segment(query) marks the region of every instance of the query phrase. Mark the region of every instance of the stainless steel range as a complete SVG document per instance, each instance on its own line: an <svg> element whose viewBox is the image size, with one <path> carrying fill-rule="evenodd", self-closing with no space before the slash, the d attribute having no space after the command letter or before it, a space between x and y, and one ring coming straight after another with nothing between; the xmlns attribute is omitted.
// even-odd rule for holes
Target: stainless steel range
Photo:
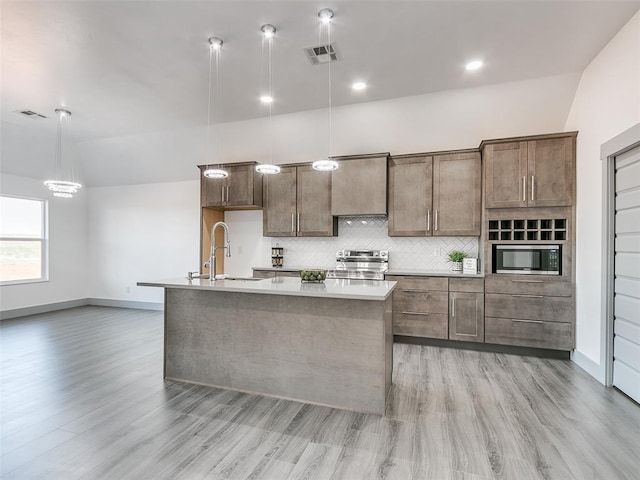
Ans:
<svg viewBox="0 0 640 480"><path fill-rule="evenodd" d="M389 250L341 250L336 253L336 269L328 271L327 277L332 278L374 280L384 280L384 276L388 269L389 261Z"/></svg>

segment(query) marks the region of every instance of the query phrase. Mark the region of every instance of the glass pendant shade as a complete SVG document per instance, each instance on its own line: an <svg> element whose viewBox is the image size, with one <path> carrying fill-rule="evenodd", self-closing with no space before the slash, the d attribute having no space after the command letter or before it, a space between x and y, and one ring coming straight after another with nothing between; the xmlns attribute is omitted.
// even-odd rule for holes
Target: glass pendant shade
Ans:
<svg viewBox="0 0 640 480"><path fill-rule="evenodd" d="M56 197L67 198L72 198L82 186L75 178L73 166L73 160L70 154L71 145L69 140L63 136L63 125L69 123L71 115L70 111L62 109L56 109L55 112L58 116L58 120L57 136L55 158L53 173L53 178L45 181L44 184Z"/></svg>
<svg viewBox="0 0 640 480"><path fill-rule="evenodd" d="M211 169L206 169L203 173L203 174L206 178L219 179L226 178L228 177L228 173L226 170L218 168L209 168Z"/></svg>
<svg viewBox="0 0 640 480"><path fill-rule="evenodd" d="M276 174L280 173L281 169L278 165L266 164L260 164L256 166L256 170L258 173L265 174Z"/></svg>
<svg viewBox="0 0 640 480"><path fill-rule="evenodd" d="M312 167L314 170L321 171L332 171L337 170L339 166L337 161L328 159L324 160L320 160L313 162Z"/></svg>

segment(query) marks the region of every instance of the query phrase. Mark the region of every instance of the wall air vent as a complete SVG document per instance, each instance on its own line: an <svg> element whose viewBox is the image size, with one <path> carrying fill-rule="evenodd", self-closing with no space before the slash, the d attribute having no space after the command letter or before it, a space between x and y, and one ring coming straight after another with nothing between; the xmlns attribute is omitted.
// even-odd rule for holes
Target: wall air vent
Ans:
<svg viewBox="0 0 640 480"><path fill-rule="evenodd" d="M304 52L311 63L313 65L325 64L330 62L334 62L339 60L335 46L335 42L330 44L326 44L314 46L312 47L304 48Z"/></svg>
<svg viewBox="0 0 640 480"><path fill-rule="evenodd" d="M14 112L16 113L26 117L34 119L44 119L48 118L48 117L39 113L26 109L22 110L18 110Z"/></svg>

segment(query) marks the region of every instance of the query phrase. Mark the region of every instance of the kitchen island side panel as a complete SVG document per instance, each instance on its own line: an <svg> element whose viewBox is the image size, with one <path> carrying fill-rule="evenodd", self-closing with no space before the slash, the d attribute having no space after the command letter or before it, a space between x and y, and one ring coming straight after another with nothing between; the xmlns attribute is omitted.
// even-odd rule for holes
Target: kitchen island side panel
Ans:
<svg viewBox="0 0 640 480"><path fill-rule="evenodd" d="M383 414L390 385L392 364L391 299L376 301L207 291L191 289L166 288L165 333L165 378L269 395L364 412Z"/></svg>

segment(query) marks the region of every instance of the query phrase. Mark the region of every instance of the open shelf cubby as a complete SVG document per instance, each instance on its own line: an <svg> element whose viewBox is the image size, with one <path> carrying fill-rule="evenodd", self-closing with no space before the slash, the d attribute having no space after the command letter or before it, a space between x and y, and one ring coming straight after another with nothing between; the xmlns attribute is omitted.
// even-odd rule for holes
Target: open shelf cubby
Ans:
<svg viewBox="0 0 640 480"><path fill-rule="evenodd" d="M489 220L488 231L488 240L492 241L562 241L567 240L567 219L516 219L514 220Z"/></svg>

